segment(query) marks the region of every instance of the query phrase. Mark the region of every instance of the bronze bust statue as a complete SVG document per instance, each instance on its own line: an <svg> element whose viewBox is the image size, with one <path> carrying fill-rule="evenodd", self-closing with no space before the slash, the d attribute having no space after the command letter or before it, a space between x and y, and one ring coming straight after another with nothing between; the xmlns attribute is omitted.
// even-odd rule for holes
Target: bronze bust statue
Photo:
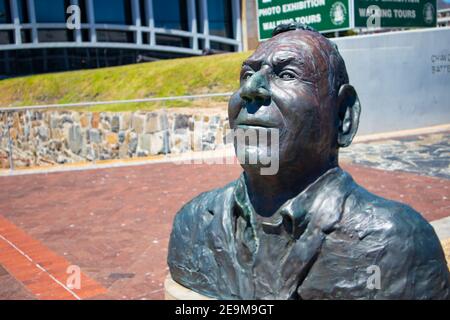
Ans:
<svg viewBox="0 0 450 320"><path fill-rule="evenodd" d="M168 262L172 278L180 284L206 296L222 299L450 299L450 276L441 245L432 227L411 207L373 195L355 183L350 175L338 166L338 149L349 145L357 131L360 111L360 104L355 89L350 85L344 61L333 43L316 31L298 24L277 26L272 38L260 44L252 56L243 63L240 88L229 100L229 119L231 128L263 130L273 128L279 131L279 171L273 175L260 175L261 164L240 163L245 171L239 179L222 188L203 193L184 206L175 217L169 247ZM379 272L378 286L369 285L373 269Z"/></svg>

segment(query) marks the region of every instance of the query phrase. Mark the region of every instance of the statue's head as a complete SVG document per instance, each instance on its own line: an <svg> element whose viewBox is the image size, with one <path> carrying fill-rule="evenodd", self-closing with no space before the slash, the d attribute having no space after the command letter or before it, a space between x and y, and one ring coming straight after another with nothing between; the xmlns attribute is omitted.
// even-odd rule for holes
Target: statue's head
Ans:
<svg viewBox="0 0 450 320"><path fill-rule="evenodd" d="M260 44L254 53L243 63L240 78L240 89L231 96L229 104L229 119L231 129L244 129L266 130L272 128L279 130L279 166L296 166L302 169L311 169L315 166L330 164L337 165L338 149L349 145L357 131L360 111L360 105L355 89L350 85L344 61L338 51L337 46L319 33L302 24L279 25L274 31L272 38ZM266 147L258 145L260 149Z"/></svg>

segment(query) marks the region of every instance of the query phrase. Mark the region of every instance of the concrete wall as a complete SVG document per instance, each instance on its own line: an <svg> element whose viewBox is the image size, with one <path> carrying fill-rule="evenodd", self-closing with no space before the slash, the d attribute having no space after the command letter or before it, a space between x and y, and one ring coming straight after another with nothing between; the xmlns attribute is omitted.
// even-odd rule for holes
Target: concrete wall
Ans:
<svg viewBox="0 0 450 320"><path fill-rule="evenodd" d="M359 134L366 134L416 128L446 123L450 123L450 27L433 29L386 33L374 35L341 38L335 40L346 63L351 83L356 88L362 104L362 111Z"/></svg>
<svg viewBox="0 0 450 320"><path fill-rule="evenodd" d="M246 38L247 44L247 50L253 50L257 47L259 43L258 36L258 31L256 11L256 0L245 0L244 2L246 18L245 23L247 39Z"/></svg>

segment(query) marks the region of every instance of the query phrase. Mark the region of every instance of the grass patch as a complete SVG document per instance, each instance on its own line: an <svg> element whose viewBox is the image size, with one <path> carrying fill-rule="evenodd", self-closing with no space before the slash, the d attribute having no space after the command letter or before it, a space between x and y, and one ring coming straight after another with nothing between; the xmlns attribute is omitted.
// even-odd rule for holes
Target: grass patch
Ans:
<svg viewBox="0 0 450 320"><path fill-rule="evenodd" d="M251 53L245 52L199 57L183 58L115 67L38 75L4 80L0 81L0 107L68 103L91 101L104 101L187 95L228 92L236 90L240 84L238 80L241 64ZM196 101L169 101L154 103L134 103L98 106L88 109L95 111L121 111L152 110L160 108L204 106L213 101L223 101L224 99L215 98Z"/></svg>

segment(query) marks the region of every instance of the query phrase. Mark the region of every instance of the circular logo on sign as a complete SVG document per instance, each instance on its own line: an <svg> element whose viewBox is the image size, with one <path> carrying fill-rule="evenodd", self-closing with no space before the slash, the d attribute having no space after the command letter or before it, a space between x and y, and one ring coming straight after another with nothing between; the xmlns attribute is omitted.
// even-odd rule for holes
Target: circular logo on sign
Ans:
<svg viewBox="0 0 450 320"><path fill-rule="evenodd" d="M435 9L432 3L426 3L423 10L424 22L427 24L431 24L434 22L435 14Z"/></svg>
<svg viewBox="0 0 450 320"><path fill-rule="evenodd" d="M332 5L330 13L331 22L335 25L338 26L342 25L346 21L347 13L347 9L343 3L341 2L337 2Z"/></svg>

